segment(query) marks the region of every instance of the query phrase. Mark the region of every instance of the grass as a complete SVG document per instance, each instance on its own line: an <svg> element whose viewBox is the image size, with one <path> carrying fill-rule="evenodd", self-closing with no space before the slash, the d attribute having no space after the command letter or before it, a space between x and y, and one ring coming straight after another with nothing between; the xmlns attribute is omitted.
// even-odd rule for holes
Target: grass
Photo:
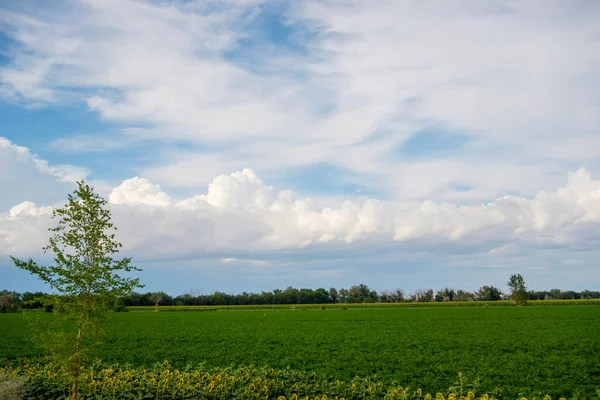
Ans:
<svg viewBox="0 0 600 400"><path fill-rule="evenodd" d="M446 388L456 380L456 373L461 370L468 376L482 378L482 391L490 392L501 386L506 398L514 398L521 394L530 394L538 390L556 397L579 392L592 394L600 385L600 308L592 306L551 307L370 309L364 310L300 310L181 313L115 313L108 327L110 334L101 350L102 361L125 363L142 366L168 360L177 368L189 363L204 363L208 366L256 365L316 372L320 375L348 380L356 376L378 375L380 379L397 382L431 392ZM8 314L0 316L0 357L10 359L40 355L23 334L27 327L21 316Z"/></svg>

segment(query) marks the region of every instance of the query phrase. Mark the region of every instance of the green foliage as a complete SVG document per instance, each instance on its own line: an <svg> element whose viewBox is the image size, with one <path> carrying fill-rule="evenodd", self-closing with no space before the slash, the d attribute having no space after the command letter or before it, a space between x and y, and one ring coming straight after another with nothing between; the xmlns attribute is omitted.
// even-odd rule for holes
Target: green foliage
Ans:
<svg viewBox="0 0 600 400"><path fill-rule="evenodd" d="M497 288L493 286L483 286L477 290L474 294L476 299L482 301L499 301L502 297L502 292Z"/></svg>
<svg viewBox="0 0 600 400"><path fill-rule="evenodd" d="M147 367L168 358L176 368L203 362L211 368L252 364L282 369L288 367L301 371L314 371L321 376L329 376L348 381L357 375L364 377L376 375L385 382L394 381L432 393L455 382L457 371L463 371L465 377L481 378L481 390L490 394L500 386L506 399L518 399L520 393L530 394L539 389L555 398L579 391L589 395L600 385L600 377L594 373L600 366L600 356L597 351L597 333L600 329L600 312L597 306L462 308L343 309L329 308L325 311L261 310L257 312L146 312L114 313L105 327L110 333L99 349L101 359L109 363L129 363L138 367ZM9 339L0 343L0 359L44 355L33 347L23 335L26 328L19 315L1 314L0 319L0 337ZM36 313L42 318L52 318L52 314Z"/></svg>
<svg viewBox="0 0 600 400"><path fill-rule="evenodd" d="M435 301L440 302L448 302L455 301L456 293L453 289L447 288L443 288L445 289L438 290L436 293L435 297Z"/></svg>
<svg viewBox="0 0 600 400"><path fill-rule="evenodd" d="M58 363L70 373L73 379L73 398L76 398L79 367L88 358L97 339L102 333L101 325L108 311L114 307L115 300L130 293L134 289L141 286L138 279L120 277L119 272L140 271L130 264L131 258L116 260L112 258L122 246L116 239L110 213L106 207L106 200L97 195L90 186L81 181L74 193L68 195L68 202L64 207L53 210L53 219L58 218L58 226L48 229L52 232L48 245L44 247L44 252L51 251L54 255L54 265L46 266L38 264L31 259L24 261L10 256L16 266L37 276L61 295L45 295L40 302L46 307L52 307L54 319L41 328L38 326L36 338L41 345L46 347ZM35 325L39 318L29 320Z"/></svg>
<svg viewBox="0 0 600 400"><path fill-rule="evenodd" d="M511 299L518 305L524 305L527 301L528 297L527 288L523 276L519 274L512 274L507 284L511 293Z"/></svg>
<svg viewBox="0 0 600 400"><path fill-rule="evenodd" d="M82 398L99 400L109 399L259 399L296 400L300 399L315 400L335 399L358 400L366 399L441 400L492 400L502 398L502 391L497 388L489 392L480 391L481 382L477 379L471 383L459 372L458 381L452 386L444 385L432 393L428 393L419 387L405 387L394 381L385 381L375 377L354 377L348 380L342 380L308 371L251 366L210 368L204 365L175 369L166 361L147 368L137 368L126 365L106 365L99 361L81 370L82 384ZM8 365L0 370L27 382L30 395L40 400L53 400L65 397L68 392L68 383L52 363L39 363L25 360L13 366ZM549 397L534 394L531 399L545 399ZM598 400L597 394L589 400Z"/></svg>

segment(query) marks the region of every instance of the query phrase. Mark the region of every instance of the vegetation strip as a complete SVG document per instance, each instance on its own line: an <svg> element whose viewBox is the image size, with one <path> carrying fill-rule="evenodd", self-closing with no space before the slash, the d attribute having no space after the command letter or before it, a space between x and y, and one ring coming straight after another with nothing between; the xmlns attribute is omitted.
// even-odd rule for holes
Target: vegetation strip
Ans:
<svg viewBox="0 0 600 400"><path fill-rule="evenodd" d="M125 308L131 311L207 311L250 310L273 309L291 310L312 309L342 309L377 308L433 308L437 307L448 308L473 307L512 307L517 306L511 301L471 301L469 302L438 302L382 303L346 303L324 304L274 304L252 305L212 306L131 306ZM600 299L579 299L577 300L528 300L526 306L571 306L600 305Z"/></svg>
<svg viewBox="0 0 600 400"><path fill-rule="evenodd" d="M143 312L113 313L106 322L105 327L108 333L93 356L107 363L129 364L138 368L147 368L167 358L175 368L203 364L211 368L245 365L269 366L273 368L315 372L320 376L349 381L356 375L364 377L377 375L378 379L385 382L398 381L404 386L419 387L428 392L434 393L454 381L458 371L482 379L481 392L489 392L500 385L505 398L515 399L539 390L556 398L578 392L590 395L600 386L600 357L598 335L600 328L600 311L597 306L552 307L401 308L311 311L271 310L216 312ZM38 357L48 354L32 343L23 314L2 314L0 320L0 358L14 360L24 357ZM45 321L55 318L54 313L36 313L30 316Z"/></svg>
<svg viewBox="0 0 600 400"><path fill-rule="evenodd" d="M166 361L148 368L134 368L117 364L107 365L98 361L88 368L81 367L79 374L80 380L79 398L84 399L270 399L284 400L309 399L317 400L334 399L391 399L439 400L478 399L483 400L502 399L502 391L499 387L491 393L480 393L478 381L469 382L459 373L458 380L444 389L432 394L426 393L420 388L405 387L395 382L386 383L375 379L356 377L349 381L321 378L318 374L285 369L258 368L254 366L235 368L209 368L202 366L195 368L175 369ZM0 369L0 377L6 382L15 379L24 382L23 390L27 397L40 400L68 398L70 393L70 378L48 360L39 362L22 359L15 365L7 364ZM534 400L551 400L550 396L533 392L528 398ZM595 398L600 400L600 390L596 390Z"/></svg>

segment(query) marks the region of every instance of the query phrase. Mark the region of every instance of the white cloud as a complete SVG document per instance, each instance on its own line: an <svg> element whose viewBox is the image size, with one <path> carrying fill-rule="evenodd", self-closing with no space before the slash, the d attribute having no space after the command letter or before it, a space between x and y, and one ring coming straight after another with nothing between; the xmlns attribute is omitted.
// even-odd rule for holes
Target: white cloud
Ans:
<svg viewBox="0 0 600 400"><path fill-rule="evenodd" d="M1 92L6 99L28 103L60 104L83 101L104 120L150 125L136 140L176 140L195 145L214 145L213 150L163 150L148 164L138 166L140 172L164 186L190 187L207 184L213 176L249 166L262 174L274 174L286 167L328 162L356 173L370 173L378 178L360 185L393 189L402 199L485 201L505 193L532 194L558 185L556 173L581 164L599 173L600 139L595 133L600 122L599 95L600 44L598 33L600 10L595 2L514 2L500 6L487 2L468 1L432 7L423 2L378 0L345 2L302 1L287 9L282 17L296 30L293 39L303 55L266 43L253 53L259 61L236 58L236 52L253 33L246 30L259 2L212 2L155 4L151 2L90 0L37 15L35 9L4 13L0 28L22 45L10 53L11 62L0 69ZM473 135L466 147L441 159L416 162L392 151L414 132L431 126ZM62 138L75 149L90 149L88 138ZM453 182L475 187L468 195L448 188ZM107 151L115 147L114 142L100 140Z"/></svg>
<svg viewBox="0 0 600 400"><path fill-rule="evenodd" d="M26 201L11 208L6 216L10 218L29 217L34 217L52 215L52 207L47 206L43 206L37 207L32 201Z"/></svg>
<svg viewBox="0 0 600 400"><path fill-rule="evenodd" d="M266 261L262 260L243 259L233 258L221 258L220 261L221 264L240 263L247 263L251 265L265 265L269 264Z"/></svg>
<svg viewBox="0 0 600 400"><path fill-rule="evenodd" d="M53 165L33 154L27 148L19 146L0 136L0 193L0 210L5 210L14 205L28 200L40 203L51 204L63 198L65 192L72 190L75 181L86 177L88 171L84 168L68 165Z"/></svg>
<svg viewBox="0 0 600 400"><path fill-rule="evenodd" d="M243 171L233 173L229 175L221 175L216 178L209 184L206 199L207 203L214 206L229 209L229 208L264 209L271 203L271 196L272 188L264 184L251 169L244 169Z"/></svg>
<svg viewBox="0 0 600 400"><path fill-rule="evenodd" d="M2 256L15 255L29 256L30 255L40 255L42 247L46 245L49 233L47 229L51 227L52 207L44 206L37 207L34 202L26 201L11 208L8 212L0 213L0 253Z"/></svg>
<svg viewBox="0 0 600 400"><path fill-rule="evenodd" d="M321 206L317 199L299 199L290 191L277 192L260 180L251 169L219 176L208 185L207 193L178 201L173 200L147 179L135 178L126 180L110 193L110 202L119 235L128 252L139 258L170 260L208 258L222 258L224 263L237 259L259 260L278 250L298 251L307 247L333 255L344 249L359 248L364 244L374 245L383 244L389 248L417 252L425 249L432 253L440 252L489 251L494 255L522 246L553 247L600 243L600 237L595 233L600 225L600 181L593 179L588 171L581 169L569 174L566 185L551 192L541 192L531 199L512 196L505 196L488 203L463 206L425 201L417 208L409 208L399 203L367 199L363 201L339 200L336 206ZM0 233L4 238L0 253L35 251L41 246L42 233L32 231L48 225L51 207L38 207L26 201L0 216ZM255 254L247 257L232 256L231 254ZM31 239L22 241L26 234Z"/></svg>
<svg viewBox="0 0 600 400"><path fill-rule="evenodd" d="M155 206L166 206L170 204L170 200L169 196L160 190L160 186L152 183L144 178L135 177L124 181L120 186L113 189L108 197L111 204L117 204L138 205L136 204Z"/></svg>

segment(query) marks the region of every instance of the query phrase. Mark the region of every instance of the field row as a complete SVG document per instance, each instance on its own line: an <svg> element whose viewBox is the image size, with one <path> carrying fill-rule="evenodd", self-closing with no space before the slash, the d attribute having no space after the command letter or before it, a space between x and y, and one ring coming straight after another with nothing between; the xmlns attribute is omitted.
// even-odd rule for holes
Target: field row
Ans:
<svg viewBox="0 0 600 400"><path fill-rule="evenodd" d="M346 303L324 304L272 304L250 305L212 306L130 306L126 308L131 311L153 311L157 309L160 311L214 311L237 310L264 310L268 309L289 310L316 309L355 309L374 308L378 309L401 308L453 308L476 307L516 307L512 301L470 301L466 302L413 302L391 303ZM531 300L527 302L527 306L571 306L600 305L600 299L579 299L577 300Z"/></svg>
<svg viewBox="0 0 600 400"><path fill-rule="evenodd" d="M201 366L197 368L175 369L166 361L148 368L134 368L117 364L106 365L99 361L90 367L81 369L79 385L81 399L190 399L194 398L211 399L231 399L324 400L328 399L349 400L375 399L432 400L492 400L502 398L502 390L498 387L490 393L480 391L478 381L467 381L462 375L433 394L427 393L418 387L405 387L398 384L372 379L356 377L348 381L323 379L315 373L284 369L258 368L253 366L234 368L208 368ZM23 360L17 364L0 366L0 390L3 381L22 384L20 388L29 396L41 400L51 400L70 397L70 382L51 362L45 361L38 363L32 360ZM529 393L529 398L533 400L551 400L551 396L541 393ZM600 389L590 399L600 400ZM528 397L521 396L522 400Z"/></svg>

